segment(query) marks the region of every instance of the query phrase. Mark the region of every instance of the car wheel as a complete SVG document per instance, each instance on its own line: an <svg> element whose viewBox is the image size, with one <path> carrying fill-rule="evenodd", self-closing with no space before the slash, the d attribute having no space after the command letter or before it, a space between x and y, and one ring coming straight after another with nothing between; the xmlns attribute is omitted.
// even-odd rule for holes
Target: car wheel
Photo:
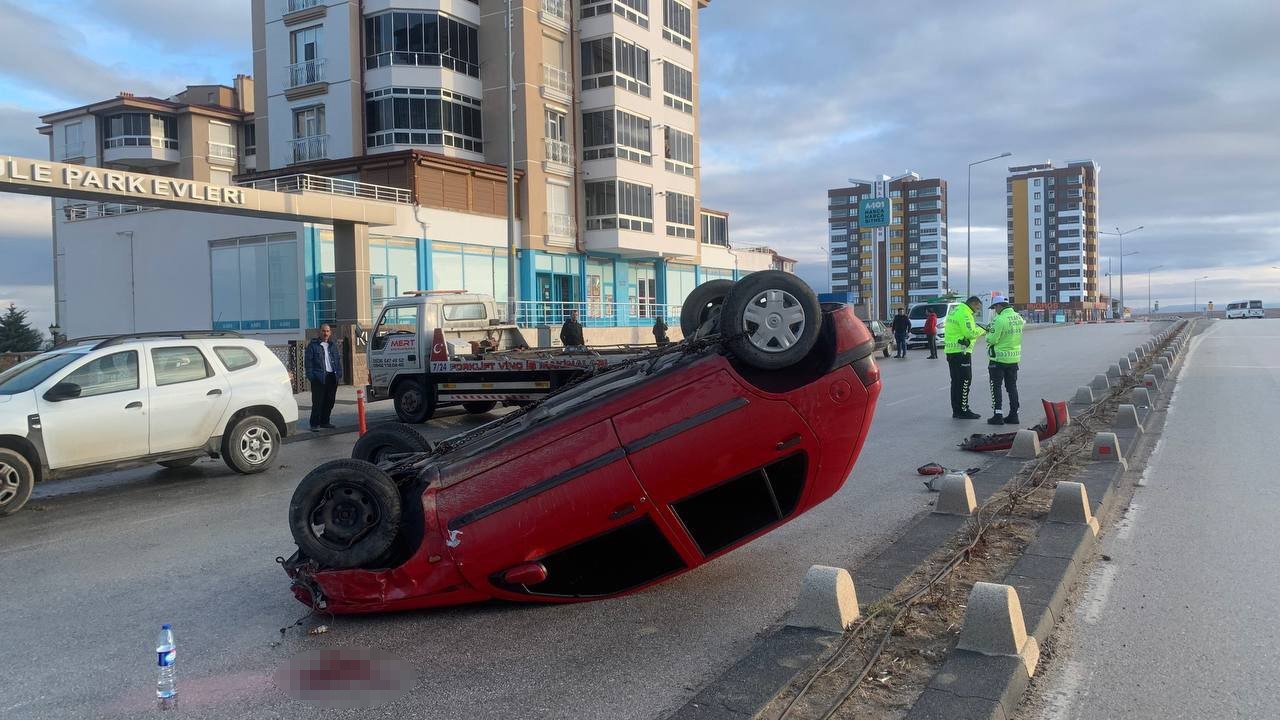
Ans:
<svg viewBox="0 0 1280 720"><path fill-rule="evenodd" d="M781 369L797 363L806 356L816 343L821 327L821 308L815 293L804 281L792 274L780 271L767 270L753 273L737 282L725 300L721 313L721 333L727 337L729 349L746 364L762 369Z"/></svg>
<svg viewBox="0 0 1280 720"><path fill-rule="evenodd" d="M496 407L497 403L493 401L487 402L468 402L461 404L465 411L470 414L482 414L490 412Z"/></svg>
<svg viewBox="0 0 1280 720"><path fill-rule="evenodd" d="M188 467L201 458L195 457L161 461L157 463L161 466L170 469L174 469Z"/></svg>
<svg viewBox="0 0 1280 720"><path fill-rule="evenodd" d="M394 405L397 416L401 422L415 424L424 423L434 415L435 407L434 393L429 390L423 380L405 380L397 385L394 394Z"/></svg>
<svg viewBox="0 0 1280 720"><path fill-rule="evenodd" d="M890 355L890 348L886 345L882 350L882 356L887 359Z"/></svg>
<svg viewBox="0 0 1280 720"><path fill-rule="evenodd" d="M243 418L234 425L230 432L224 435L222 446L222 456L228 467L241 474L253 474L268 470L277 453L281 444L279 430L270 419L255 415Z"/></svg>
<svg viewBox="0 0 1280 720"><path fill-rule="evenodd" d="M687 297L681 307L680 322L682 332L685 338L691 338L707 321L714 320L734 284L732 280L720 279L706 282L694 288Z"/></svg>
<svg viewBox="0 0 1280 720"><path fill-rule="evenodd" d="M302 553L326 566L334 568L354 568L378 561L390 548L397 534L401 516L400 496L393 480L375 465L358 460L337 460L322 464L304 477L293 494L289 508L290 531Z"/></svg>
<svg viewBox="0 0 1280 720"><path fill-rule="evenodd" d="M425 453L433 450L433 445L413 428L405 424L391 423L374 427L356 441L351 454L352 459L361 460L375 464L383 463L393 455L407 453Z"/></svg>
<svg viewBox="0 0 1280 720"><path fill-rule="evenodd" d="M32 467L22 454L7 448L0 448L0 516L11 515L23 507L29 499L33 490L35 476Z"/></svg>

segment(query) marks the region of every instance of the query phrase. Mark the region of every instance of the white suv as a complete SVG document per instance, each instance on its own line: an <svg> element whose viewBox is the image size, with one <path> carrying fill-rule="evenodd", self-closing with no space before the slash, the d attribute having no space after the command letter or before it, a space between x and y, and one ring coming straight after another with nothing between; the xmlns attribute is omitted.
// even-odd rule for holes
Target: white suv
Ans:
<svg viewBox="0 0 1280 720"><path fill-rule="evenodd" d="M282 438L296 425L299 414L286 369L262 341L243 339L233 333L189 332L185 333L149 333L79 340L31 359L0 374L0 517L15 512L29 499L35 481L156 462L168 468L188 466L203 456L220 457L237 473L257 473L268 469L278 454Z"/></svg>

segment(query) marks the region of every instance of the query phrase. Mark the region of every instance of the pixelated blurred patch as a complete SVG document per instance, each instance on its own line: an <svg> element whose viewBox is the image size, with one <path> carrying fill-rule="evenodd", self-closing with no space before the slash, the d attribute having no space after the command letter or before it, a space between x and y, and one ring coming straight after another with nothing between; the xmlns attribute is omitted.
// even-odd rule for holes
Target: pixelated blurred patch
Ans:
<svg viewBox="0 0 1280 720"><path fill-rule="evenodd" d="M417 684L417 675L413 668L401 658L387 652L367 647L342 647L308 650L290 658L278 668L273 677L276 686L291 698L317 707L340 709L373 708L389 704L405 696Z"/></svg>

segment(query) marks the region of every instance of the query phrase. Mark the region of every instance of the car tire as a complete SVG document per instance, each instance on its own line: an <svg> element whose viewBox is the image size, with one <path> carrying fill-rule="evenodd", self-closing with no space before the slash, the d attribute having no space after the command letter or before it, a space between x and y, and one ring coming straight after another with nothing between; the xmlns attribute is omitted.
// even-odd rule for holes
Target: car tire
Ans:
<svg viewBox="0 0 1280 720"><path fill-rule="evenodd" d="M887 359L890 355L890 348L886 345L882 350L882 356Z"/></svg>
<svg viewBox="0 0 1280 720"><path fill-rule="evenodd" d="M402 423L420 424L429 420L434 414L436 405L434 392L421 379L411 379L398 383L393 393L393 402L397 417Z"/></svg>
<svg viewBox="0 0 1280 720"><path fill-rule="evenodd" d="M0 517L11 515L19 510L28 502L34 487L35 475L32 467L23 455L9 448L0 448Z"/></svg>
<svg viewBox="0 0 1280 720"><path fill-rule="evenodd" d="M497 405L496 401L478 402L465 402L461 405L468 414L484 414L492 411Z"/></svg>
<svg viewBox="0 0 1280 720"><path fill-rule="evenodd" d="M302 554L330 568L354 568L377 562L392 546L398 531L402 511L399 493L393 480L374 464L356 460L337 460L324 463L306 475L295 490L289 505L289 522L291 533Z"/></svg>
<svg viewBox="0 0 1280 720"><path fill-rule="evenodd" d="M686 298L681 307L680 323L684 338L691 338L706 322L714 320L734 284L731 280L720 279L709 281L695 287Z"/></svg>
<svg viewBox="0 0 1280 720"><path fill-rule="evenodd" d="M187 467L192 465L200 459L199 456L195 457L167 460L158 462L157 464L168 469L175 469Z"/></svg>
<svg viewBox="0 0 1280 720"><path fill-rule="evenodd" d="M802 360L814 346L820 333L822 320L820 304L814 291L796 275L780 271L767 270L752 273L736 283L721 308L720 333L726 337L729 350L747 365L764 370L776 370L790 366Z"/></svg>
<svg viewBox="0 0 1280 720"><path fill-rule="evenodd" d="M273 461L278 454L281 443L280 433L274 422L268 418L257 415L251 415L238 420L223 437L221 452L222 458L229 468L238 473L245 474L253 474L265 471L271 467Z"/></svg>
<svg viewBox="0 0 1280 720"><path fill-rule="evenodd" d="M352 459L378 464L384 462L388 455L407 453L427 453L433 449L433 444L428 441L410 425L397 423L389 423L374 427L356 441L351 454Z"/></svg>

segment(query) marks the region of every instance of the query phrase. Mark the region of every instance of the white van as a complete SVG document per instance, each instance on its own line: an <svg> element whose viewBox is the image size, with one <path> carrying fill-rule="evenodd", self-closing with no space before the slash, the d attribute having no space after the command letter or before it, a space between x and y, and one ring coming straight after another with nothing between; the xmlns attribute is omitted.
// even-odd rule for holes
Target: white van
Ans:
<svg viewBox="0 0 1280 720"><path fill-rule="evenodd" d="M1264 319L1264 308L1261 300L1251 300L1248 304L1247 318L1251 318Z"/></svg>
<svg viewBox="0 0 1280 720"><path fill-rule="evenodd" d="M908 340L908 347L927 347L927 339L924 332L924 327L928 312L931 308L937 316L937 345L940 350L944 343L944 325L947 314L954 308L962 304L958 302L932 302L913 305L907 313L911 323L911 328Z"/></svg>

